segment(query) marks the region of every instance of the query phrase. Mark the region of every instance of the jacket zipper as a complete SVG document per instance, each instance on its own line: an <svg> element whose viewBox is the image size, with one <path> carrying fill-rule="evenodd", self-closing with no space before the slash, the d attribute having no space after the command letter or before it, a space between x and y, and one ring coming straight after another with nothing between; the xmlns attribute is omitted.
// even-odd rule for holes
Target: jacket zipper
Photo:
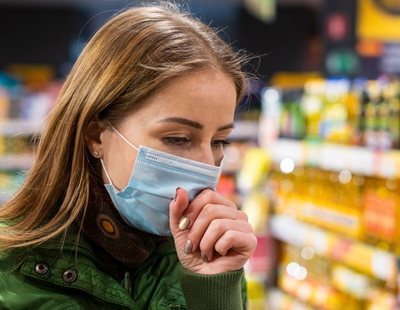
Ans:
<svg viewBox="0 0 400 310"><path fill-rule="evenodd" d="M129 272L125 272L124 278L123 281L123 285L122 285L126 291L127 291L130 296L131 296L131 291L132 289L130 277L130 273Z"/></svg>

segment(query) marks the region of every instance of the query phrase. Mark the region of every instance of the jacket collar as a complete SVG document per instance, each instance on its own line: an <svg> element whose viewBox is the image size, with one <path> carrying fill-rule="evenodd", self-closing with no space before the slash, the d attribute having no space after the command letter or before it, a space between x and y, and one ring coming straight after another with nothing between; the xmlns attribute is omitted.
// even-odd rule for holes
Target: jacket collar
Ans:
<svg viewBox="0 0 400 310"><path fill-rule="evenodd" d="M96 254L85 240L80 240L79 246L76 246L76 234L68 235L61 249L61 240L49 241L37 247L30 249L20 268L20 272L28 277L36 279L51 285L76 290L83 291L103 301L132 309L138 309L135 305L128 292L117 280L107 273L107 266L96 258Z"/></svg>
<svg viewBox="0 0 400 310"><path fill-rule="evenodd" d="M82 235L77 246L78 229L73 225L69 230L63 242L61 237L50 240L36 247L26 250L16 249L9 252L0 253L3 258L11 257L14 262L10 262L10 269L18 269L24 276L38 280L51 286L55 286L79 291L83 291L105 302L136 310L140 310L129 294L127 289L108 272L108 267L103 261L99 260L97 255ZM138 268L132 273L136 275L143 271L152 261L168 254L175 253L174 243L172 238L167 238L164 242L157 247L149 258ZM0 221L0 225L5 226L8 224Z"/></svg>

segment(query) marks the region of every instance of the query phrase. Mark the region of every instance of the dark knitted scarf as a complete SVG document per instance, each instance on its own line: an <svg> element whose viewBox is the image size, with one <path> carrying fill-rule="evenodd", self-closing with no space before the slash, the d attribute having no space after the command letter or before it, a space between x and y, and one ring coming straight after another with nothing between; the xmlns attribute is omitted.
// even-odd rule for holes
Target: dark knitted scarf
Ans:
<svg viewBox="0 0 400 310"><path fill-rule="evenodd" d="M166 238L147 233L131 227L123 220L114 206L103 184L96 182L92 182L92 187L90 195L90 202L87 209L82 229L83 233L92 243L97 255L106 265L110 267L115 275L120 278L127 269L135 268L144 262L151 254L159 244L166 240Z"/></svg>

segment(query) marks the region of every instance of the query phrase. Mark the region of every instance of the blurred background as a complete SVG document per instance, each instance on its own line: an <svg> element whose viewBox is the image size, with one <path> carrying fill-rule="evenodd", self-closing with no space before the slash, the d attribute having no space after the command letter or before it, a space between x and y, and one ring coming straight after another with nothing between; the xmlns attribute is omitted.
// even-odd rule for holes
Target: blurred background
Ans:
<svg viewBox="0 0 400 310"><path fill-rule="evenodd" d="M221 31L220 35L237 50L244 50L255 57L245 69L252 73L248 93L239 107L230 145L226 147L224 170L218 190L236 202L249 216L259 240L258 248L246 266L250 309L398 309L400 236L400 79L400 0L187 0L176 1L204 22ZM0 204L8 200L19 187L34 160L35 148L42 132L46 116L51 109L66 76L87 41L100 26L119 10L136 5L136 1L122 0L0 0Z"/></svg>

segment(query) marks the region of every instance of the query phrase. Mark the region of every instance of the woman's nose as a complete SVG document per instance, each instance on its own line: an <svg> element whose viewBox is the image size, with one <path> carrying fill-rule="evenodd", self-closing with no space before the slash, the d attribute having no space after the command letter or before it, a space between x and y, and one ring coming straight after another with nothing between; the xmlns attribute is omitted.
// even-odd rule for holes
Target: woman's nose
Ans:
<svg viewBox="0 0 400 310"><path fill-rule="evenodd" d="M217 165L217 160L218 162L219 158L216 158L212 148L211 148L210 145L202 147L194 154L194 156L196 158L192 158L195 160L209 165L213 165L213 166Z"/></svg>

